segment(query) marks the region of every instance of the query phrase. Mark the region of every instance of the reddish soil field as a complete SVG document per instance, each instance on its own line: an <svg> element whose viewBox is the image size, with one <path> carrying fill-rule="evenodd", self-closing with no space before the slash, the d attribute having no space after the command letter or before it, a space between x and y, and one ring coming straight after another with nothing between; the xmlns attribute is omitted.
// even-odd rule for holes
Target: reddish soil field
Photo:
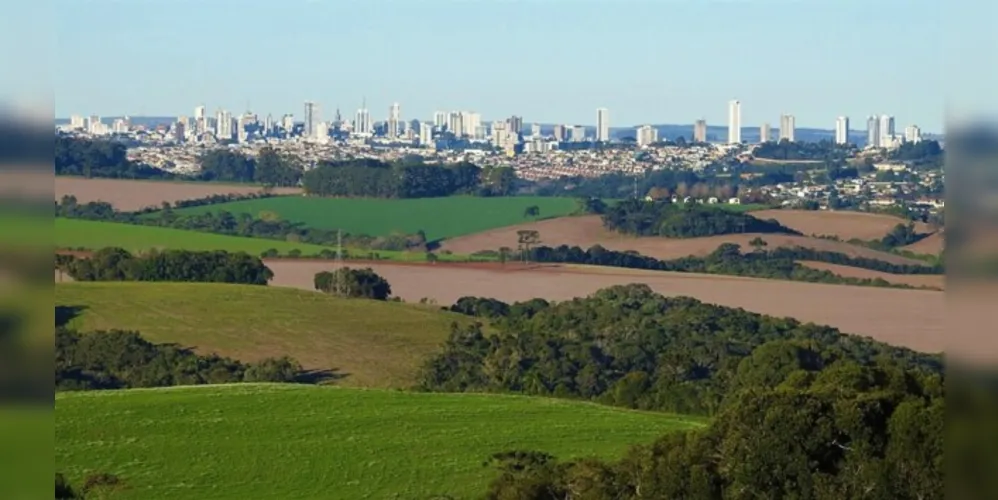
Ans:
<svg viewBox="0 0 998 500"><path fill-rule="evenodd" d="M506 301L519 301L539 297L551 300L566 300L587 295L608 286L632 283L646 283L657 292L670 296L691 296L707 302L778 316L787 316L806 321L834 326L845 332L873 337L878 340L927 352L940 352L944 347L943 322L944 293L935 291L889 289L803 283L735 277L551 265L536 266L530 269L514 265L505 270L498 264L440 264L348 263L352 267L369 267L390 281L394 294L412 303L428 297L443 305L450 305L463 295L491 297ZM312 289L314 275L319 271L335 269L337 263L328 261L267 260L267 265L276 273L271 285Z"/></svg>
<svg viewBox="0 0 998 500"><path fill-rule="evenodd" d="M837 236L844 241L854 238L866 240L880 239L893 229L898 223L906 223L903 219L889 215L847 211L812 211L790 210L765 210L750 213L756 217L762 219L775 219L782 224L806 235L818 235ZM916 223L916 230L920 232L926 232L930 230L926 224Z"/></svg>
<svg viewBox="0 0 998 500"><path fill-rule="evenodd" d="M672 259L695 255L707 255L723 243L735 243L742 246L743 251L752 249L748 243L758 236L768 243L768 248L801 246L807 248L843 253L850 256L871 258L899 264L918 264L922 262L896 255L842 242L802 236L771 234L742 234L683 239L655 237L631 237L604 229L599 215L558 218L496 229L443 241L441 249L461 254L469 254L482 250L496 250L504 246L516 248L518 230L538 230L543 245L551 246L566 245L587 248L597 244L609 249L619 251L629 250L660 259Z"/></svg>
<svg viewBox="0 0 998 500"><path fill-rule="evenodd" d="M892 284L900 284L918 287L930 287L940 289L944 289L945 285L945 275L901 275L853 267L821 262L807 261L801 261L800 263L813 269L826 270L843 277L849 277L863 279L873 279L880 278Z"/></svg>
<svg viewBox="0 0 998 500"><path fill-rule="evenodd" d="M945 246L945 233L942 231L938 231L913 244L901 247L902 250L906 250L918 254L938 255L942 252Z"/></svg>
<svg viewBox="0 0 998 500"><path fill-rule="evenodd" d="M230 185L210 183L184 182L147 181L120 179L89 179L74 177L55 176L55 201L59 200L65 195L74 195L80 203L99 201L111 203L117 210L132 211L152 206L160 206L164 201L173 203L182 200L202 198L217 194L248 194L262 191L263 187L244 185ZM302 191L298 188L276 188L272 191L277 194L297 194Z"/></svg>

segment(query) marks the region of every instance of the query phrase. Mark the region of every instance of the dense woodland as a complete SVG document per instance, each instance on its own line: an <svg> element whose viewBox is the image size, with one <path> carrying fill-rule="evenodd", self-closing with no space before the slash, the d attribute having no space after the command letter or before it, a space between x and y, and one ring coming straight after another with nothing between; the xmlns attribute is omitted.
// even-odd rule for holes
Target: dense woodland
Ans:
<svg viewBox="0 0 998 500"><path fill-rule="evenodd" d="M263 213L255 215L247 213L234 214L223 210L198 214L180 214L174 211L173 207L179 208L224 203L228 200L262 198L270 195L246 196L217 195L207 198L178 202L172 206L165 204L161 209L150 209L137 212L119 212L106 202L89 202L81 205L73 196L66 196L55 204L55 216L60 217L164 227L226 235L259 238L329 246L335 246L341 242L344 246L359 249L394 251L425 251L427 242L425 235L421 231L411 235L397 234L377 237L347 233L338 234L335 230L312 228L305 225L280 219L274 214Z"/></svg>
<svg viewBox="0 0 998 500"><path fill-rule="evenodd" d="M201 169L200 173L196 176L197 180L264 184L270 186L298 186L304 173L304 168L298 159L288 154L278 152L272 148L268 147L261 150L258 156L254 158L230 149L213 149L203 154L199 159Z"/></svg>
<svg viewBox="0 0 998 500"><path fill-rule="evenodd" d="M121 248L108 247L98 250L88 257L80 259L70 255L55 255L56 267L78 281L157 281L234 283L256 285L266 285L273 276L272 271L258 258L242 252L173 250L151 251L141 255L135 255Z"/></svg>
<svg viewBox="0 0 998 500"><path fill-rule="evenodd" d="M172 174L160 169L128 160L125 145L118 142L98 139L85 139L56 135L54 147L54 166L56 175L66 175L103 178L149 179L172 179L176 177Z"/></svg>
<svg viewBox="0 0 998 500"><path fill-rule="evenodd" d="M640 236L661 236L677 238L690 238L739 233L768 233L801 234L773 220L761 220L749 214L733 212L719 208L694 203L676 204L667 201L651 202L631 199L620 202L608 207L602 218L605 228L623 233Z"/></svg>
<svg viewBox="0 0 998 500"><path fill-rule="evenodd" d="M878 260L850 256L840 253L814 250L800 247L764 250L762 239L757 239L753 250L744 253L737 244L729 243L720 245L715 251L703 257L693 256L670 260L660 260L631 251L624 252L609 250L597 245L587 249L562 245L558 247L537 246L524 251L526 260L536 262L581 264L651 270L730 275L822 283L911 288L906 286L891 284L881 279L863 279L839 276L827 270L818 270L801 265L796 261L805 260L838 264L896 274L941 274L945 272L941 264L927 265L895 264Z"/></svg>
<svg viewBox="0 0 998 500"><path fill-rule="evenodd" d="M384 278L377 274L370 268L359 269L347 268L340 268L331 272L325 271L315 274L314 279L314 288L319 291L347 298L361 298L375 300L387 300L391 293L391 286Z"/></svg>
<svg viewBox="0 0 998 500"><path fill-rule="evenodd" d="M251 365L215 355L202 356L175 345L149 343L137 332L113 330L79 333L59 326L55 333L55 390L87 390L231 383L240 382L294 382L304 373L299 363L287 357L267 359ZM56 315L60 315L60 307L56 307Z"/></svg>
<svg viewBox="0 0 998 500"><path fill-rule="evenodd" d="M393 198L413 198L440 197L460 194L486 196L504 196L514 194L516 177L510 167L490 167L483 169L473 164L465 162L453 164L427 164L418 159L389 162L369 159L340 162L325 162L304 174L303 187L310 194L324 196L339 196Z"/></svg>
<svg viewBox="0 0 998 500"><path fill-rule="evenodd" d="M828 368L848 362L868 366L885 363L941 376L941 358L839 333L835 328L800 323L790 318L774 318L737 309L706 304L689 297L665 298L643 284L605 288L589 297L555 304L539 301L497 307L494 300L470 298L457 302L452 311L481 313L497 333L486 335L479 325L454 328L441 353L428 360L421 374L420 387L425 390L508 392L592 400L608 404L650 410L712 415L722 409L726 397L736 389L775 387L789 377L811 377Z"/></svg>

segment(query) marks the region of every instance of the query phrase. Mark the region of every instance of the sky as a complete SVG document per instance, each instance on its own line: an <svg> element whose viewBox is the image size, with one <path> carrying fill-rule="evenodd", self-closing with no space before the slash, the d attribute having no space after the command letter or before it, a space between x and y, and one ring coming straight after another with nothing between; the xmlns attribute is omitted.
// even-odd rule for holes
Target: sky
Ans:
<svg viewBox="0 0 998 500"><path fill-rule="evenodd" d="M991 29L975 6L998 13L989 0L489 0L167 0L55 0L54 64L51 71L56 117L78 114L167 116L190 115L196 105L242 113L248 107L259 115L293 113L300 120L305 100L319 102L322 120L331 120L337 108L349 118L365 99L374 119L384 119L392 102L400 102L403 119L429 119L436 110L477 110L486 121L520 114L526 123L595 124L596 107L609 108L611 126L692 122L702 117L711 125L726 125L728 100L741 100L743 125L778 124L781 112L795 115L797 127L833 128L837 115L850 116L853 128L863 128L868 114L894 114L899 128L916 123L928 132L941 131L948 91L958 95L962 105L974 107L977 93L985 100L996 70L966 53L968 22L978 22L982 33ZM947 83L948 74L989 70L991 76L960 86ZM962 2L967 9L947 18L943 5Z"/></svg>

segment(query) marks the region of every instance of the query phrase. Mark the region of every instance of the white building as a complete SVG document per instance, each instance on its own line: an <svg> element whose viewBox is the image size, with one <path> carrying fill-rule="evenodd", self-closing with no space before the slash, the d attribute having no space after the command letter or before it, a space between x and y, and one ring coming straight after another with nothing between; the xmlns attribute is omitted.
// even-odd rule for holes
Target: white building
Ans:
<svg viewBox="0 0 998 500"><path fill-rule="evenodd" d="M741 112L740 101L736 100L729 101L728 120L728 144L741 144Z"/></svg>
<svg viewBox="0 0 998 500"><path fill-rule="evenodd" d="M883 147L887 147L894 142L896 133L895 128L895 120L893 116L884 114L879 117L879 129L880 137L878 146Z"/></svg>
<svg viewBox="0 0 998 500"><path fill-rule="evenodd" d="M585 141L585 136L586 134L584 126L573 126L570 131L570 142L581 142Z"/></svg>
<svg viewBox="0 0 998 500"><path fill-rule="evenodd" d="M288 133L292 132L294 128L294 119L292 114L286 114L282 116L281 124L282 128Z"/></svg>
<svg viewBox="0 0 998 500"><path fill-rule="evenodd" d="M784 114L780 116L779 141L787 140L789 142L795 142L795 119L794 115Z"/></svg>
<svg viewBox="0 0 998 500"><path fill-rule="evenodd" d="M319 119L318 107L316 103L307 100L304 104L304 124L303 135L306 137L312 137L314 134L314 129Z"/></svg>
<svg viewBox="0 0 998 500"><path fill-rule="evenodd" d="M916 125L911 125L905 128L905 134L904 138L905 142L914 143L918 143L922 140L920 128Z"/></svg>
<svg viewBox="0 0 998 500"><path fill-rule="evenodd" d="M373 135L373 123L372 123L369 110L363 107L356 111L353 133L360 135L368 136Z"/></svg>
<svg viewBox="0 0 998 500"><path fill-rule="evenodd" d="M768 122L762 124L760 128L760 143L770 142L771 138L771 127Z"/></svg>
<svg viewBox="0 0 998 500"><path fill-rule="evenodd" d="M599 142L608 142L610 138L609 129L609 117L607 108L597 108L597 118L596 141Z"/></svg>
<svg viewBox="0 0 998 500"><path fill-rule="evenodd" d="M399 103L395 102L390 107L387 124L386 137L395 139L394 138L398 137L400 126L400 107Z"/></svg>
<svg viewBox="0 0 998 500"><path fill-rule="evenodd" d="M531 125L531 137L536 138L541 137L541 128L540 124L535 123Z"/></svg>
<svg viewBox="0 0 998 500"><path fill-rule="evenodd" d="M421 122L419 129L419 145L426 148L435 147L432 139L433 130L434 126L429 123Z"/></svg>
<svg viewBox="0 0 998 500"><path fill-rule="evenodd" d="M447 125L448 113L443 111L435 111L433 119L433 126L437 128L438 130L441 129Z"/></svg>
<svg viewBox="0 0 998 500"><path fill-rule="evenodd" d="M836 119L835 128L835 143L842 145L849 143L849 118L844 116L840 116Z"/></svg>
<svg viewBox="0 0 998 500"><path fill-rule="evenodd" d="M232 140L234 133L234 129L233 118L230 111L223 110L219 110L216 115L216 131L215 135L218 140Z"/></svg>
<svg viewBox="0 0 998 500"><path fill-rule="evenodd" d="M636 129L636 142L638 146L643 147L647 146L658 141L658 130L650 125L644 125Z"/></svg>
<svg viewBox="0 0 998 500"><path fill-rule="evenodd" d="M87 122L85 118L81 116L77 115L73 115L70 119L70 128L78 130L83 130L86 128Z"/></svg>
<svg viewBox="0 0 998 500"><path fill-rule="evenodd" d="M707 140L707 124L704 119L700 119L695 122L694 126L693 137L693 142L701 143L705 143Z"/></svg>
<svg viewBox="0 0 998 500"><path fill-rule="evenodd" d="M867 120L867 147L880 147L881 144L880 123L879 119L875 116L870 115Z"/></svg>

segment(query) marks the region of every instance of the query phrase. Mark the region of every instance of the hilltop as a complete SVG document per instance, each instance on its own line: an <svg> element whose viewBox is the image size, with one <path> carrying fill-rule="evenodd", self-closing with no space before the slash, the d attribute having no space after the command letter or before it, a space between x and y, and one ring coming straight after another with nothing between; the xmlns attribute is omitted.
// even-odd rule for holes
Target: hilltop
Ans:
<svg viewBox="0 0 998 500"><path fill-rule="evenodd" d="M471 318L416 305L365 300L341 299L315 292L287 288L205 283L79 282L55 284L55 304L62 307L59 319L80 330L115 329L137 330L148 340L159 343L176 343L200 353L215 353L249 362L275 356L288 355L300 361L306 369L331 371L340 385L374 387L409 387L420 362L446 340L452 322L469 323Z"/></svg>

